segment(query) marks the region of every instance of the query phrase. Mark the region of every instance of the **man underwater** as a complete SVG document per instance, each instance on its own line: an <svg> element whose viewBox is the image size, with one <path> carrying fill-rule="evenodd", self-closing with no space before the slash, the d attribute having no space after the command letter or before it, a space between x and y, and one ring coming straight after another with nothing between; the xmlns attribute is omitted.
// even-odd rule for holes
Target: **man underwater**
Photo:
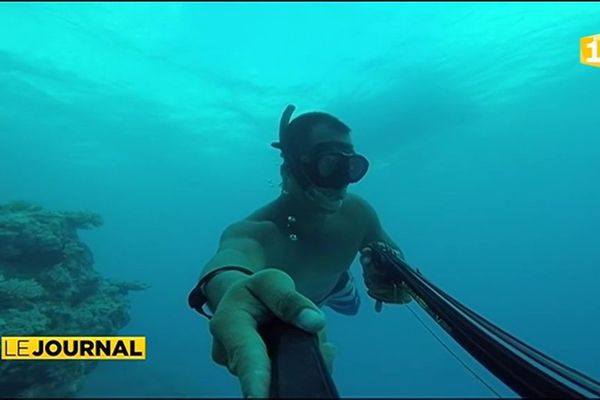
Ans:
<svg viewBox="0 0 600 400"><path fill-rule="evenodd" d="M282 178L282 191L279 197L226 228L221 235L217 252L204 267L199 282L189 296L190 305L210 318L209 328L213 338L212 359L238 377L244 397L268 397L270 380L270 362L265 345L257 329L275 317L319 336L321 349L330 371L334 350L333 345L326 341L324 313L319 309L325 305L345 315L356 315L360 302L349 268L358 253L368 294L376 301L376 309L380 311L382 303L403 304L410 302L411 298L370 261L367 245L374 242L384 242L403 257L400 247L393 242L383 228L375 210L365 199L347 192L348 186L361 180L367 172L370 162L355 151L348 126L332 115L321 112L308 112L290 120L295 107L289 105L281 117L279 141L271 145L280 150L283 161L280 170ZM213 315L209 317L201 308L206 303Z"/></svg>

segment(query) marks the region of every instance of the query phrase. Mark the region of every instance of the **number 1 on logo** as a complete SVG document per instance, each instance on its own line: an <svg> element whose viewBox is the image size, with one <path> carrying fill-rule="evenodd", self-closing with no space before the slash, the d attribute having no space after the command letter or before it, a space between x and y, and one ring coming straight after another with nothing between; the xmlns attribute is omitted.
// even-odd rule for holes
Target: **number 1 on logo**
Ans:
<svg viewBox="0 0 600 400"><path fill-rule="evenodd" d="M581 64L582 64L594 67L600 67L600 34L598 34L580 38L580 60Z"/></svg>
<svg viewBox="0 0 600 400"><path fill-rule="evenodd" d="M595 38L590 42L592 43L588 43L586 47L587 47L591 49L591 57L587 58L586 61L591 63L595 63L600 62L600 57L598 56L599 40Z"/></svg>

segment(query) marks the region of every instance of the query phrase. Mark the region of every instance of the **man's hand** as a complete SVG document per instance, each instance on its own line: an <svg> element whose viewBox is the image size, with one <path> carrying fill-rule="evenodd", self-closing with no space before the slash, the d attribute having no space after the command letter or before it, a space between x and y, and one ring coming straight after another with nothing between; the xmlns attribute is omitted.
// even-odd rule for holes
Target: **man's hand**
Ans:
<svg viewBox="0 0 600 400"><path fill-rule="evenodd" d="M318 334L322 353L330 372L334 350L333 345L325 341L325 317L315 304L295 290L295 285L291 277L284 272L276 269L265 269L232 285L222 297L209 325L213 340L212 358L217 363L227 367L229 371L240 380L243 397L268 397L269 393L271 369L266 346L258 331L259 327L275 318L283 320L309 332Z"/></svg>
<svg viewBox="0 0 600 400"><path fill-rule="evenodd" d="M412 301L412 298L406 289L402 287L401 283L396 281L390 277L388 272L372 260L372 252L369 247L365 247L361 251L360 261L363 268L363 276L367 290L368 295L376 300L375 309L379 313L382 308L382 303L401 304L406 304ZM398 256L401 256L398 251Z"/></svg>

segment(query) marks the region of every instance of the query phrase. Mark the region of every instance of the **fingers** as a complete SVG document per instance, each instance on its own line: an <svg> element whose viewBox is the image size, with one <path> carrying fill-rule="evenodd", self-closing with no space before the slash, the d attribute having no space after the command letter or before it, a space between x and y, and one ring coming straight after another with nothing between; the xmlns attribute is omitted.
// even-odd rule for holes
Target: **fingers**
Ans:
<svg viewBox="0 0 600 400"><path fill-rule="evenodd" d="M324 329L318 332L319 347L325 364L330 374L333 372L333 362L335 357L336 351L336 346L329 342L327 342L327 337L326 330Z"/></svg>
<svg viewBox="0 0 600 400"><path fill-rule="evenodd" d="M390 278L389 271L383 266L373 261L373 253L370 247L366 247L361 250L360 261L363 267L363 276L365 284L367 287L367 293L376 300L375 307L375 312L381 312L383 302L390 303L402 304L410 302L410 296L407 296L404 292L394 280ZM399 254L395 249L395 254Z"/></svg>
<svg viewBox="0 0 600 400"><path fill-rule="evenodd" d="M232 374L238 377L244 397L268 397L270 381L270 361L265 344L257 331L257 324L255 319L248 313L243 310L231 308L225 312L215 313L209 324L210 330L214 338L213 349L213 359L220 364L225 365Z"/></svg>
<svg viewBox="0 0 600 400"><path fill-rule="evenodd" d="M225 348L221 342L216 338L213 339L212 354L212 358L214 362L218 364L223 366L227 366L227 353Z"/></svg>
<svg viewBox="0 0 600 400"><path fill-rule="evenodd" d="M370 247L366 247L361 250L360 255L360 262L363 268L364 272L373 277L375 276L384 277L386 276L386 269L384 266L380 265L373 260L373 253Z"/></svg>
<svg viewBox="0 0 600 400"><path fill-rule="evenodd" d="M234 348L230 356L230 361L233 369L240 381L242 393L244 397L265 398L269 397L270 377L271 369L266 347L260 336L254 330L249 332L243 345L236 349Z"/></svg>
<svg viewBox="0 0 600 400"><path fill-rule="evenodd" d="M292 324L311 333L317 333L325 329L325 316L312 301L296 291L292 278L284 272L276 269L265 269L231 288L223 298L209 324L210 331L214 339L212 353L214 361L227 367L230 372L238 377L244 397L268 397L270 382L270 360L266 346L258 330L259 325L269 321L273 316ZM332 353L332 347L326 344L323 348L328 358Z"/></svg>
<svg viewBox="0 0 600 400"><path fill-rule="evenodd" d="M321 344L320 348L323 358L325 365L331 375L333 372L333 363L336 353L336 346L331 343L328 342Z"/></svg>
<svg viewBox="0 0 600 400"><path fill-rule="evenodd" d="M255 274L248 282L251 291L275 316L284 321L294 325L311 333L316 333L325 328L325 317L315 304L307 298L296 291L294 282L291 277L282 271L274 269L265 269Z"/></svg>
<svg viewBox="0 0 600 400"><path fill-rule="evenodd" d="M364 266L365 266L369 265L372 261L372 252L371 248L367 247L363 248L360 252L360 263Z"/></svg>
<svg viewBox="0 0 600 400"><path fill-rule="evenodd" d="M408 303L412 301L412 295L408 291L404 289L391 286L382 286L378 289L375 288L367 290L367 294L374 299L380 301L387 303L394 304L403 304Z"/></svg>

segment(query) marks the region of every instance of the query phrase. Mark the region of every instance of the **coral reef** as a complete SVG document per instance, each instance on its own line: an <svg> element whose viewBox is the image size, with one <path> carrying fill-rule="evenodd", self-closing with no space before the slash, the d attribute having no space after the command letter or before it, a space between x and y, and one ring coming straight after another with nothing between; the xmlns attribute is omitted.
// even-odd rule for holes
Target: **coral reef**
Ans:
<svg viewBox="0 0 600 400"><path fill-rule="evenodd" d="M0 206L0 336L44 336L77 335L94 336L114 335L129 322L129 292L147 289L146 285L136 282L122 282L105 279L95 270L92 252L79 238L77 231L102 226L103 220L98 214L87 212L56 212L45 210L40 206L24 202L13 202ZM75 360L46 362L21 360L17 361L0 361L0 397L75 397L84 376L92 371L98 361Z"/></svg>

